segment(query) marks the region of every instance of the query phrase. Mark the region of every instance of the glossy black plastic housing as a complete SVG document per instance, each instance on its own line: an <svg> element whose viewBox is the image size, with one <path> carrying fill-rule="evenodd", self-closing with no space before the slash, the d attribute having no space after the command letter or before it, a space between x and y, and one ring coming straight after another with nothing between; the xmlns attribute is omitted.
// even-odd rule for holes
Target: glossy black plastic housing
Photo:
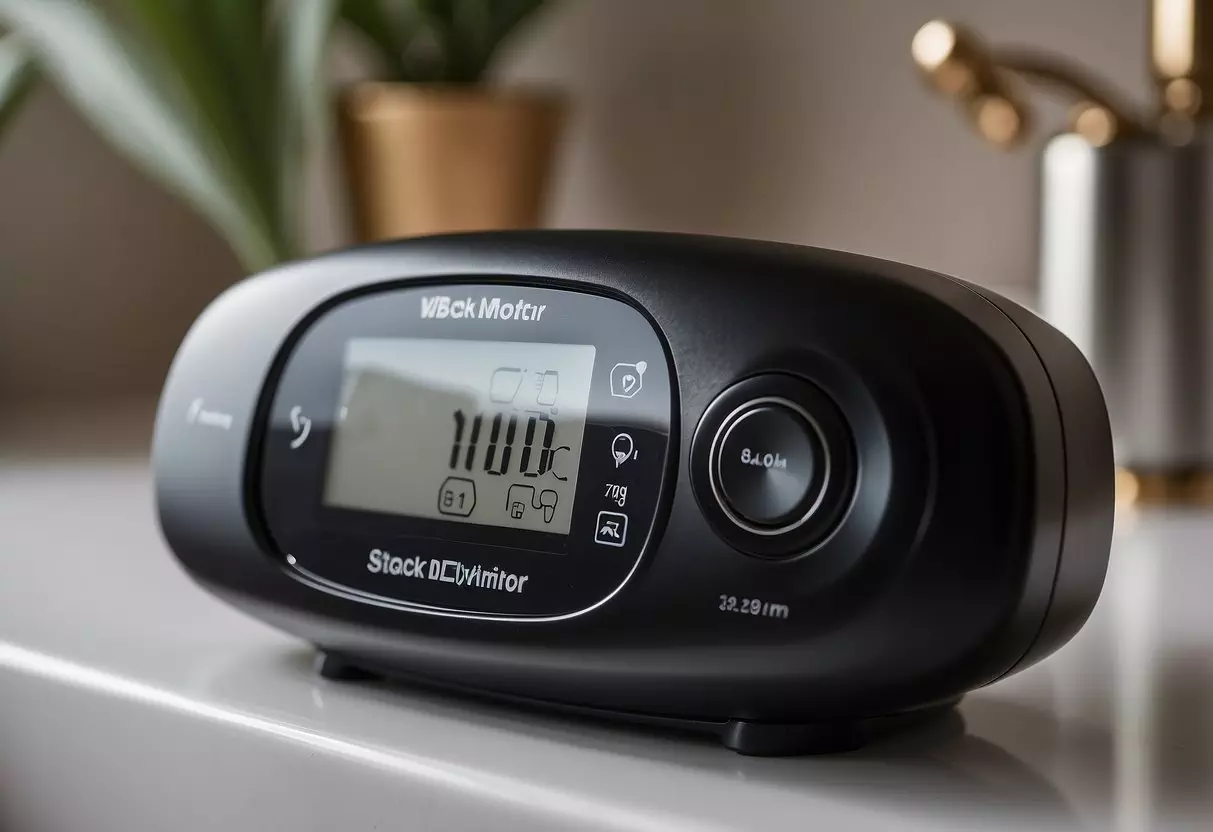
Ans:
<svg viewBox="0 0 1213 832"><path fill-rule="evenodd" d="M853 255L775 244L688 236L608 232L530 232L429 238L346 251L275 269L229 289L196 323L177 354L161 401L153 453L162 533L186 569L203 585L247 611L355 664L502 698L688 725L817 725L875 718L944 703L1048 655L1080 628L1099 595L1111 542L1113 470L1107 415L1097 383L1075 347L1030 313L986 291L935 273ZM434 615L368 603L316 588L291 574L268 534L257 495L261 438L282 364L319 312L360 296L421 283L551 287L618 299L645 315L667 351L673 419L653 528L631 579L604 603L571 618L523 621ZM853 496L828 535L795 557L763 558L745 554L715 531L700 505L711 498L692 484L691 446L699 423L718 396L741 380L771 374L800 378L829 397L845 420L854 444Z"/></svg>

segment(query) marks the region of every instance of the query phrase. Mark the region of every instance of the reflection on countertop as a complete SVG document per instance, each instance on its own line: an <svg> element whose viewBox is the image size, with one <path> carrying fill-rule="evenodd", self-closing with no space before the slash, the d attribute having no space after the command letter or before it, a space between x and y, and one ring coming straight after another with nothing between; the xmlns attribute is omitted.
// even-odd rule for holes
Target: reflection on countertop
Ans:
<svg viewBox="0 0 1213 832"><path fill-rule="evenodd" d="M823 758L763 759L739 757L706 740L532 712L385 683L344 685L320 680L311 670L311 653L300 644L236 613L193 585L166 553L156 531L145 459L148 408L134 406L123 416L46 415L0 425L0 780L0 829L374 828L405 821L432 828L748 828L915 829L1213 829L1213 538L1213 512L1147 510L1120 515L1107 586L1091 620L1074 641L1038 666L970 695L956 713L851 754Z"/></svg>

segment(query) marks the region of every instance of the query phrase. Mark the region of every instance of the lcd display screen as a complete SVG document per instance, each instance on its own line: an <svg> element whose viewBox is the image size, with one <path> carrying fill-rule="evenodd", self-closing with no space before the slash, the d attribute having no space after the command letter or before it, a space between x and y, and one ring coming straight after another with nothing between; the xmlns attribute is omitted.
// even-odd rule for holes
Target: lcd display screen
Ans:
<svg viewBox="0 0 1213 832"><path fill-rule="evenodd" d="M338 507L560 534L569 532L595 355L592 345L404 338L359 338L346 343L344 374L325 477L324 503Z"/></svg>

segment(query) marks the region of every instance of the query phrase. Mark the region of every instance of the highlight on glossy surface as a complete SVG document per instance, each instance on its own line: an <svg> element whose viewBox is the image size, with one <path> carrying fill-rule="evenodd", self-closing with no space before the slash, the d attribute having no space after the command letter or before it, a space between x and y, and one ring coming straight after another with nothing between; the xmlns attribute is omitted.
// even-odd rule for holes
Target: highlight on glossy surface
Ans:
<svg viewBox="0 0 1213 832"><path fill-rule="evenodd" d="M1009 99L995 95L979 98L974 107L974 119L977 127L984 139L1001 148L1012 145L1021 137L1024 120L1018 107Z"/></svg>
<svg viewBox="0 0 1213 832"><path fill-rule="evenodd" d="M1097 264L1093 254L1098 233L1094 220L1096 159L1090 144L1078 134L1068 133L1054 138L1045 148L1042 159L1042 211L1040 237L1041 307L1045 318L1064 332L1085 355L1091 356L1096 348L1096 334L1093 319L1085 313L1099 293Z"/></svg>
<svg viewBox="0 0 1213 832"><path fill-rule="evenodd" d="M1093 147L1102 147L1112 142L1118 134L1118 122L1114 115L1105 107L1089 102L1082 102L1071 111L1071 124L1073 131L1081 136Z"/></svg>
<svg viewBox="0 0 1213 832"><path fill-rule="evenodd" d="M1169 109L1187 113L1195 113L1200 107L1203 98L1199 86L1189 78L1176 78L1168 82L1164 88L1164 102Z"/></svg>
<svg viewBox="0 0 1213 832"><path fill-rule="evenodd" d="M943 20L932 20L921 27L914 36L911 47L912 57L923 69L934 70L946 62L953 53L956 43L956 32L953 26Z"/></svg>
<svg viewBox="0 0 1213 832"><path fill-rule="evenodd" d="M941 20L933 20L919 29L911 43L911 56L927 81L942 95L970 102L974 96L989 92L996 79L991 74L988 60L983 47L975 37L951 23Z"/></svg>
<svg viewBox="0 0 1213 832"><path fill-rule="evenodd" d="M1195 0L1154 0L1151 17L1152 30L1151 35L1152 62L1157 72L1164 77L1177 78L1192 72L1195 60L1196 13Z"/></svg>
<svg viewBox="0 0 1213 832"><path fill-rule="evenodd" d="M1141 505L1173 505L1213 507L1213 472L1195 470L1182 473L1162 473L1138 471L1122 467L1116 471L1116 501L1119 508Z"/></svg>

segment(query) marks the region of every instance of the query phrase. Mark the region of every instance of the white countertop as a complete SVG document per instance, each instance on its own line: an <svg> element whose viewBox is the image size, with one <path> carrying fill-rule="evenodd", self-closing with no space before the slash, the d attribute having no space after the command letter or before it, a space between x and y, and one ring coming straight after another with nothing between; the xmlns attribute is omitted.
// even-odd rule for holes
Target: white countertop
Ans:
<svg viewBox="0 0 1213 832"><path fill-rule="evenodd" d="M11 830L470 829L1022 829L1209 830L1213 823L1213 512L1145 511L1120 516L1108 583L1093 618L1072 643L1036 668L968 696L957 718L844 756L792 759L743 758L710 741L541 714L382 684L335 684L312 674L308 647L238 614L193 585L166 550L155 528L145 458L147 407L102 412L54 410L0 423L0 829Z"/></svg>

